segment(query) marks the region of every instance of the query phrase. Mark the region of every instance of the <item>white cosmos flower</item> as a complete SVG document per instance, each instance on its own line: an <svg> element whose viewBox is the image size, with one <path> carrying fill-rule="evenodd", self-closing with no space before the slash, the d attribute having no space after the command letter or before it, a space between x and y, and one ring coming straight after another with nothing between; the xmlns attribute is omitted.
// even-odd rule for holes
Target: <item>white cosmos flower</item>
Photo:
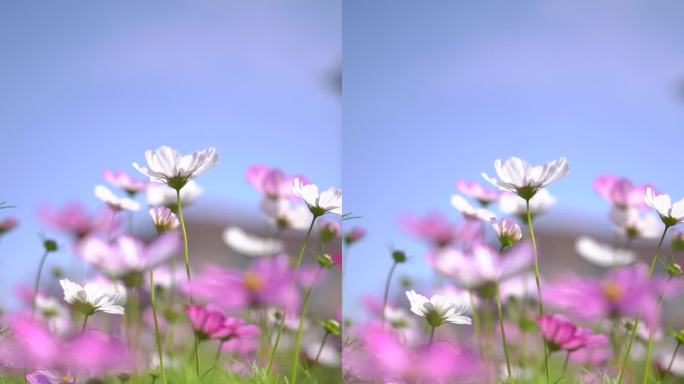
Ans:
<svg viewBox="0 0 684 384"><path fill-rule="evenodd" d="M527 200L531 198L541 189L558 179L568 174L569 170L567 159L560 158L539 166L532 166L528 162L517 157L512 157L503 162L499 159L495 161L494 166L499 179L492 178L485 173L482 173L483 178L500 189L513 192Z"/></svg>
<svg viewBox="0 0 684 384"><path fill-rule="evenodd" d="M122 304L122 295L118 292L107 286L93 283L87 284L84 287L67 279L61 279L60 284L64 292L64 300L68 303L74 305L86 314L91 315L97 312L101 312L122 315L124 314L124 308L119 304Z"/></svg>
<svg viewBox="0 0 684 384"><path fill-rule="evenodd" d="M164 183L176 190L183 188L189 180L198 176L217 164L219 160L219 155L216 149L212 147L207 149L198 151L188 155L182 155L174 149L167 146L161 146L156 151L146 150L145 155L147 163L147 167L143 167L133 162L133 166L140 172L150 177L151 181L156 181Z"/></svg>
<svg viewBox="0 0 684 384"><path fill-rule="evenodd" d="M641 238L658 238L662 231L662 225L657 216L651 213L643 214L636 208L629 207L627 208L613 208L610 214L610 218L618 227L618 232L623 235L632 239Z"/></svg>
<svg viewBox="0 0 684 384"><path fill-rule="evenodd" d="M45 321L51 332L61 335L66 334L70 327L71 323L71 318L68 308L61 304L57 299L39 294L36 297L35 304L38 316Z"/></svg>
<svg viewBox="0 0 684 384"><path fill-rule="evenodd" d="M244 255L253 257L264 256L269 256L282 251L284 247L283 242L277 239L264 238L250 234L238 227L230 226L224 229L222 237L225 244L232 249L237 252Z"/></svg>
<svg viewBox="0 0 684 384"><path fill-rule="evenodd" d="M328 212L341 215L342 213L342 190L338 188L332 187L320 193L318 186L314 184L309 184L303 185L298 177L293 180L293 193L304 201L315 216L320 216Z"/></svg>
<svg viewBox="0 0 684 384"><path fill-rule="evenodd" d="M95 196L109 206L112 210L116 211L127 210L132 211L136 211L140 209L140 204L132 199L125 197L117 197L111 190L106 187L102 185L97 185L94 189Z"/></svg>
<svg viewBox="0 0 684 384"><path fill-rule="evenodd" d="M652 188L647 188L645 198L646 205L656 210L656 211L660 216L664 224L668 226L672 226L684 221L684 198L678 201L673 203L669 195L665 194L656 195Z"/></svg>
<svg viewBox="0 0 684 384"><path fill-rule="evenodd" d="M451 199L451 203L453 207L463 214L465 218L473 220L477 220L488 221L493 217L495 217L495 214L488 210L483 208L477 208L472 206L463 196L459 195L452 195Z"/></svg>
<svg viewBox="0 0 684 384"><path fill-rule="evenodd" d="M263 198L260 205L262 210L268 217L268 221L272 224L281 229L294 229L296 230L307 229L311 222L311 213L308 207L304 204L293 204L290 200L281 198L276 200L268 198Z"/></svg>
<svg viewBox="0 0 684 384"><path fill-rule="evenodd" d="M499 208L503 213L520 217L526 217L527 212L526 201L517 195L510 193L503 193L499 200ZM555 204L556 200L546 189L542 189L535 194L529 201L531 217L536 217L546 212L549 208Z"/></svg>
<svg viewBox="0 0 684 384"><path fill-rule="evenodd" d="M147 204L154 206L165 206L174 209L177 207L177 194L175 190L165 184L157 183L150 183L146 191ZM185 207L193 203L202 195L203 191L201 187L193 180L189 180L180 192L181 202L182 206Z"/></svg>
<svg viewBox="0 0 684 384"><path fill-rule="evenodd" d="M586 260L593 264L603 267L617 267L627 265L635 261L637 257L635 252L630 250L617 248L610 245L598 242L591 238L586 236L582 236L576 240L575 245L576 252Z"/></svg>
<svg viewBox="0 0 684 384"><path fill-rule="evenodd" d="M151 218L154 226L157 232L161 233L170 231L174 230L179 227L180 223L177 217L169 208L162 206L154 208L150 208L148 211Z"/></svg>
<svg viewBox="0 0 684 384"><path fill-rule="evenodd" d="M445 296L441 295L434 295L430 298L421 295L412 290L405 292L410 304L410 311L417 315L425 318L432 327L436 327L446 322L457 324L465 324L469 325L472 323L471 318L465 315L469 309L465 306L454 303Z"/></svg>

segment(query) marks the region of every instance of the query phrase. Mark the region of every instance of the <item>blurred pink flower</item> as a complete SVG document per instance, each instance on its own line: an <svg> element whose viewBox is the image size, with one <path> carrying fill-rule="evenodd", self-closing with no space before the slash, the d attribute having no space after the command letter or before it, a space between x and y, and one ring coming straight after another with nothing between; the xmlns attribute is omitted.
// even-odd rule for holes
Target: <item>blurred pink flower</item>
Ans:
<svg viewBox="0 0 684 384"><path fill-rule="evenodd" d="M299 304L299 296L297 288L292 282L295 277L294 272L290 269L287 255L283 254L257 260L246 269L224 268L216 266L211 266L207 268L196 278L184 285L187 292L197 298L201 298L211 303L226 309L237 309L249 306L273 306L287 309L288 311L295 310Z"/></svg>
<svg viewBox="0 0 684 384"><path fill-rule="evenodd" d="M211 339L218 340L225 344L221 348L244 355L252 352L256 346L255 339L258 335L260 331L256 325L248 324L242 319L231 317L226 317L223 312L217 309L195 304L186 305L186 312L192 326L200 341Z"/></svg>
<svg viewBox="0 0 684 384"><path fill-rule="evenodd" d="M563 350L571 352L582 348L591 347L602 345L607 343L608 339L605 335L594 334L591 330L577 326L563 315L557 314L551 315L545 314L537 317L537 323L544 338L547 342L551 351Z"/></svg>
<svg viewBox="0 0 684 384"><path fill-rule="evenodd" d="M467 222L459 225L450 223L446 217L439 213L432 213L422 216L407 216L400 220L400 224L408 233L417 237L427 242L434 248L442 248L459 241L470 241L476 239L480 239L484 233L482 227L479 223L473 223Z"/></svg>
<svg viewBox="0 0 684 384"><path fill-rule="evenodd" d="M49 206L42 207L39 211L39 216L44 223L57 230L63 231L68 233L79 239L91 234L108 231L116 225L113 212L107 209L95 215L90 215L82 205L78 203L70 203L59 209Z"/></svg>
<svg viewBox="0 0 684 384"><path fill-rule="evenodd" d="M478 183L473 181L468 182L468 181L459 180L456 185L459 191L464 194L478 201L481 205L485 206L497 200L501 194L501 192L497 190L493 190L485 187Z"/></svg>
<svg viewBox="0 0 684 384"><path fill-rule="evenodd" d="M563 277L546 285L542 295L546 304L552 307L565 310L587 321L596 321L608 318L634 317L641 311L645 322L650 327L659 324L660 312L657 302L658 294L662 288L665 297L671 295L676 287L674 281L667 285L666 279L656 276L648 279L648 266L640 263L609 271L601 278L586 276L571 276Z"/></svg>
<svg viewBox="0 0 684 384"><path fill-rule="evenodd" d="M155 267L166 261L178 250L181 243L179 233L170 232L161 235L146 246L139 238L127 235L123 235L117 238L111 243L107 242L95 237L89 237L81 241L77 246L77 252L80 257L108 275L113 277L120 278L132 277L137 278L142 276L129 276L133 274L137 274Z"/></svg>
<svg viewBox="0 0 684 384"><path fill-rule="evenodd" d="M3 235L12 230L18 225L18 220L14 217L8 217L0 221L0 235Z"/></svg>
<svg viewBox="0 0 684 384"><path fill-rule="evenodd" d="M293 182L295 177L299 178L303 184L309 184L309 182L303 175L286 176L282 170L264 165L253 165L247 168L246 176L247 180L258 192L262 193L267 197L271 199L289 199L291 200L295 198L293 191Z"/></svg>
<svg viewBox="0 0 684 384"><path fill-rule="evenodd" d="M594 180L594 188L598 194L610 203L619 208L636 208L641 209L646 208L646 204L644 198L647 187L653 188L650 184L634 185L629 179L620 177L613 175L601 175Z"/></svg>
<svg viewBox="0 0 684 384"><path fill-rule="evenodd" d="M121 171L113 172L109 170L105 170L103 176L105 180L110 184L126 192L130 197L140 192L145 191L150 181L137 179L132 177L126 173Z"/></svg>
<svg viewBox="0 0 684 384"><path fill-rule="evenodd" d="M532 248L526 241L506 250L503 254L485 244L477 244L467 251L453 248L445 249L431 253L429 257L431 265L438 271L452 277L460 286L470 289L482 289L520 273L532 264L533 257Z"/></svg>
<svg viewBox="0 0 684 384"><path fill-rule="evenodd" d="M319 233L319 237L322 242L328 242L340 237L341 233L341 227L339 221L333 220L320 221L318 227Z"/></svg>
<svg viewBox="0 0 684 384"><path fill-rule="evenodd" d="M131 365L132 358L130 353L124 344L100 331L88 331L66 338L60 338L52 334L45 325L35 320L29 315L17 314L9 318L9 337L3 340L2 360L8 362L12 368L21 369L43 369L58 372L63 374L96 375L108 371L128 369ZM49 378L49 374L45 373L42 378L39 374L34 375L35 380Z"/></svg>
<svg viewBox="0 0 684 384"><path fill-rule="evenodd" d="M361 330L360 339L357 349L348 349L344 351L343 366L346 375L353 375L360 379L368 381L378 380L385 382L424 382L428 383L449 382L467 382L481 378L484 373L484 367L481 361L472 353L448 342L437 342L430 346L423 345L416 347L410 347L403 344L395 333L376 325L370 325Z"/></svg>

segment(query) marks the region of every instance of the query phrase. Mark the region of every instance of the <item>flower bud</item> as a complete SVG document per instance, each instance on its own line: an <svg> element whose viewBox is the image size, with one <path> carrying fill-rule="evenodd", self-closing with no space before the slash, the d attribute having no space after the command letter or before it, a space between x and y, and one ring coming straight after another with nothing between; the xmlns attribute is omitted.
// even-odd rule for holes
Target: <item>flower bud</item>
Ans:
<svg viewBox="0 0 684 384"><path fill-rule="evenodd" d="M402 263L406 261L407 259L405 252L400 250L395 250L393 251L392 252L392 257L395 263Z"/></svg>
<svg viewBox="0 0 684 384"><path fill-rule="evenodd" d="M340 324L337 320L333 319L329 319L323 322L323 327L326 332L334 335L339 336L341 333L341 329Z"/></svg>

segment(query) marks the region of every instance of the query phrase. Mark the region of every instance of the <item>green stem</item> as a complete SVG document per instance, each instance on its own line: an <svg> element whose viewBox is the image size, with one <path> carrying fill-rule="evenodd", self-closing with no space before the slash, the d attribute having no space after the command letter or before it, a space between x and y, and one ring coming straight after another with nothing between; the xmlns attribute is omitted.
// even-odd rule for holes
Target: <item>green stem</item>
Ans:
<svg viewBox="0 0 684 384"><path fill-rule="evenodd" d="M647 344L647 352L643 374L642 381L643 384L647 383L651 361L653 349L653 342L655 327L651 327L649 331L649 336ZM659 310L664 300L664 292L665 288L664 286L659 294L657 304L656 310ZM672 277L670 276L665 284L668 284Z"/></svg>
<svg viewBox="0 0 684 384"><path fill-rule="evenodd" d="M385 313L387 305L388 298L391 281L394 272L398 263L395 261L390 269L387 278L385 285L384 291L384 295L381 316L383 327L385 323Z"/></svg>
<svg viewBox="0 0 684 384"><path fill-rule="evenodd" d="M626 352L622 362L617 381L617 384L622 384L628 360L629 360L633 343L635 339L638 326L642 315L641 311L639 311L635 320L627 346ZM659 241L654 255L649 267L648 277L649 281L652 275L660 253L661 248L669 226L666 224Z"/></svg>
<svg viewBox="0 0 684 384"><path fill-rule="evenodd" d="M526 199L526 217L530 236L532 241L534 260L534 268L535 278L538 296L538 311L540 316L544 314L542 299L538 258L538 254L536 240L533 228L531 214L529 199ZM549 354L547 344L542 337L542 342L544 350L544 360L546 380L547 384L550 384Z"/></svg>
<svg viewBox="0 0 684 384"><path fill-rule="evenodd" d="M84 320L82 324L81 331L82 332L84 332L86 328L88 320L90 315L86 314L84 318Z"/></svg>
<svg viewBox="0 0 684 384"><path fill-rule="evenodd" d="M180 188L176 189L177 201L177 211L182 233L183 241L183 246L185 266L188 282L191 282L191 275L189 255L188 237L183 215L182 208L181 199ZM199 378L200 372L199 344L197 335L195 333L194 340L194 345L196 373ZM193 298L190 294L189 300L192 305L193 302Z"/></svg>
<svg viewBox="0 0 684 384"><path fill-rule="evenodd" d="M41 276L43 268L49 252L50 251L46 250L45 251L41 258L35 279L34 288L34 293L32 303L32 312L35 314L37 298L39 293L40 281Z"/></svg>
<svg viewBox="0 0 684 384"><path fill-rule="evenodd" d="M330 333L326 331L324 336L322 339L322 341L315 358L314 360L314 364L316 364L317 363L322 352L328 337Z"/></svg>
<svg viewBox="0 0 684 384"><path fill-rule="evenodd" d="M428 347L430 347L433 343L436 330L436 327L434 326L432 326L431 329L428 343Z"/></svg>
<svg viewBox="0 0 684 384"><path fill-rule="evenodd" d="M303 324L304 320L308 307L309 300L312 290L312 285L306 289L304 295L304 299L300 315L298 327L295 340L295 344L292 364L289 383L296 384L299 361L299 355L301 347L302 336L303 332Z"/></svg>
<svg viewBox="0 0 684 384"><path fill-rule="evenodd" d="M215 355L214 360L213 367L215 367L218 363L219 359L220 359L223 346L225 342L223 339L219 344Z"/></svg>
<svg viewBox="0 0 684 384"><path fill-rule="evenodd" d="M559 378L559 381L564 377L567 371L568 364L571 352L572 351L568 351L565 357L562 371L561 378Z"/></svg>
<svg viewBox="0 0 684 384"><path fill-rule="evenodd" d="M300 250L297 261L294 268L294 274L296 275L303 259L303 257L308 246L309 240L316 220L318 216L312 215L312 220L307 231L305 238ZM283 320L278 330L278 335L271 351L269 362L267 366L267 375L270 375L272 371L272 364L276 353L279 346L280 337L284 329L287 312L283 310ZM296 283L293 281L293 285ZM295 358L298 360L298 357Z"/></svg>
<svg viewBox="0 0 684 384"><path fill-rule="evenodd" d="M164 367L162 347L161 338L159 331L157 316L156 305L156 298L154 281L153 270L150 270L149 274L150 286L150 293L151 307L153 315L153 321L154 325L155 337L160 369L163 383L167 384L167 380L166 373Z"/></svg>
<svg viewBox="0 0 684 384"><path fill-rule="evenodd" d="M507 343L505 330L503 320L503 314L501 302L501 298L500 287L498 283L496 286L496 303L497 307L499 324L502 337L502 345L504 353L508 378L509 382L512 378L512 374L510 361L508 348Z"/></svg>
<svg viewBox="0 0 684 384"><path fill-rule="evenodd" d="M672 356L670 360L667 368L663 375L663 381L665 380L670 372L672 367L678 351L681 345L682 344L678 342L673 352Z"/></svg>

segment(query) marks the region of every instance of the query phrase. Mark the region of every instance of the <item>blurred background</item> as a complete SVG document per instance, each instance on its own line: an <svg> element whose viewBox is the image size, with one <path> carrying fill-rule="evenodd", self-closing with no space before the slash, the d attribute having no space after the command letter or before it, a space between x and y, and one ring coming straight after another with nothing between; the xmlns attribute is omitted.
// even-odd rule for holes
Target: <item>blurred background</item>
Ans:
<svg viewBox="0 0 684 384"><path fill-rule="evenodd" d="M411 275L426 283L434 276L425 263L425 246L399 228L398 219L408 213L444 212L456 222L461 216L449 203L458 179L482 181L480 172L494 173L493 160L516 155L538 164L563 156L569 159L571 174L548 188L558 203L536 223L542 255L542 271L551 276L573 269L591 269L574 251L574 239L581 234L610 235L609 206L593 191L592 182L598 174L611 173L628 177L637 183L650 182L677 200L684 196L681 149L684 123L684 25L681 21L684 3L675 1L649 2L556 2L506 1L482 2L432 1L428 6L411 1L379 0L349 0L343 6L344 129L343 182L345 189L345 211L364 217L346 226L361 225L368 229L368 237L351 248L344 290L345 316L360 316L360 298L365 292L380 296L391 261L389 247L405 249L412 260L399 266L395 276ZM395 279L393 296L404 301ZM650 254L655 245L638 244Z"/></svg>
<svg viewBox="0 0 684 384"><path fill-rule="evenodd" d="M279 167L289 174L301 173L322 187L341 185L341 4L337 1L302 1L292 4L244 1L226 2L137 1L44 3L0 1L0 130L3 144L0 153L0 170L4 180L0 199L16 207L0 211L0 218L16 216L20 227L3 237L0 246L0 305L14 305L12 289L20 281L31 283L43 249L39 235L57 236L38 221L37 210L45 202L57 207L71 201L81 201L93 211L102 206L92 193L95 184L105 184L102 174L105 169L122 170L142 179L131 163L144 163L144 151L168 144L185 154L214 145L221 154L220 164L197 180L205 195L186 213L190 240L202 258L227 259L232 257L220 237L221 230L229 223L260 229L265 227L258 205L261 196L245 181L244 172L249 164L261 163ZM79 266L69 246L48 258L46 272L54 265ZM137 212L134 225L137 231L153 231L145 209Z"/></svg>

